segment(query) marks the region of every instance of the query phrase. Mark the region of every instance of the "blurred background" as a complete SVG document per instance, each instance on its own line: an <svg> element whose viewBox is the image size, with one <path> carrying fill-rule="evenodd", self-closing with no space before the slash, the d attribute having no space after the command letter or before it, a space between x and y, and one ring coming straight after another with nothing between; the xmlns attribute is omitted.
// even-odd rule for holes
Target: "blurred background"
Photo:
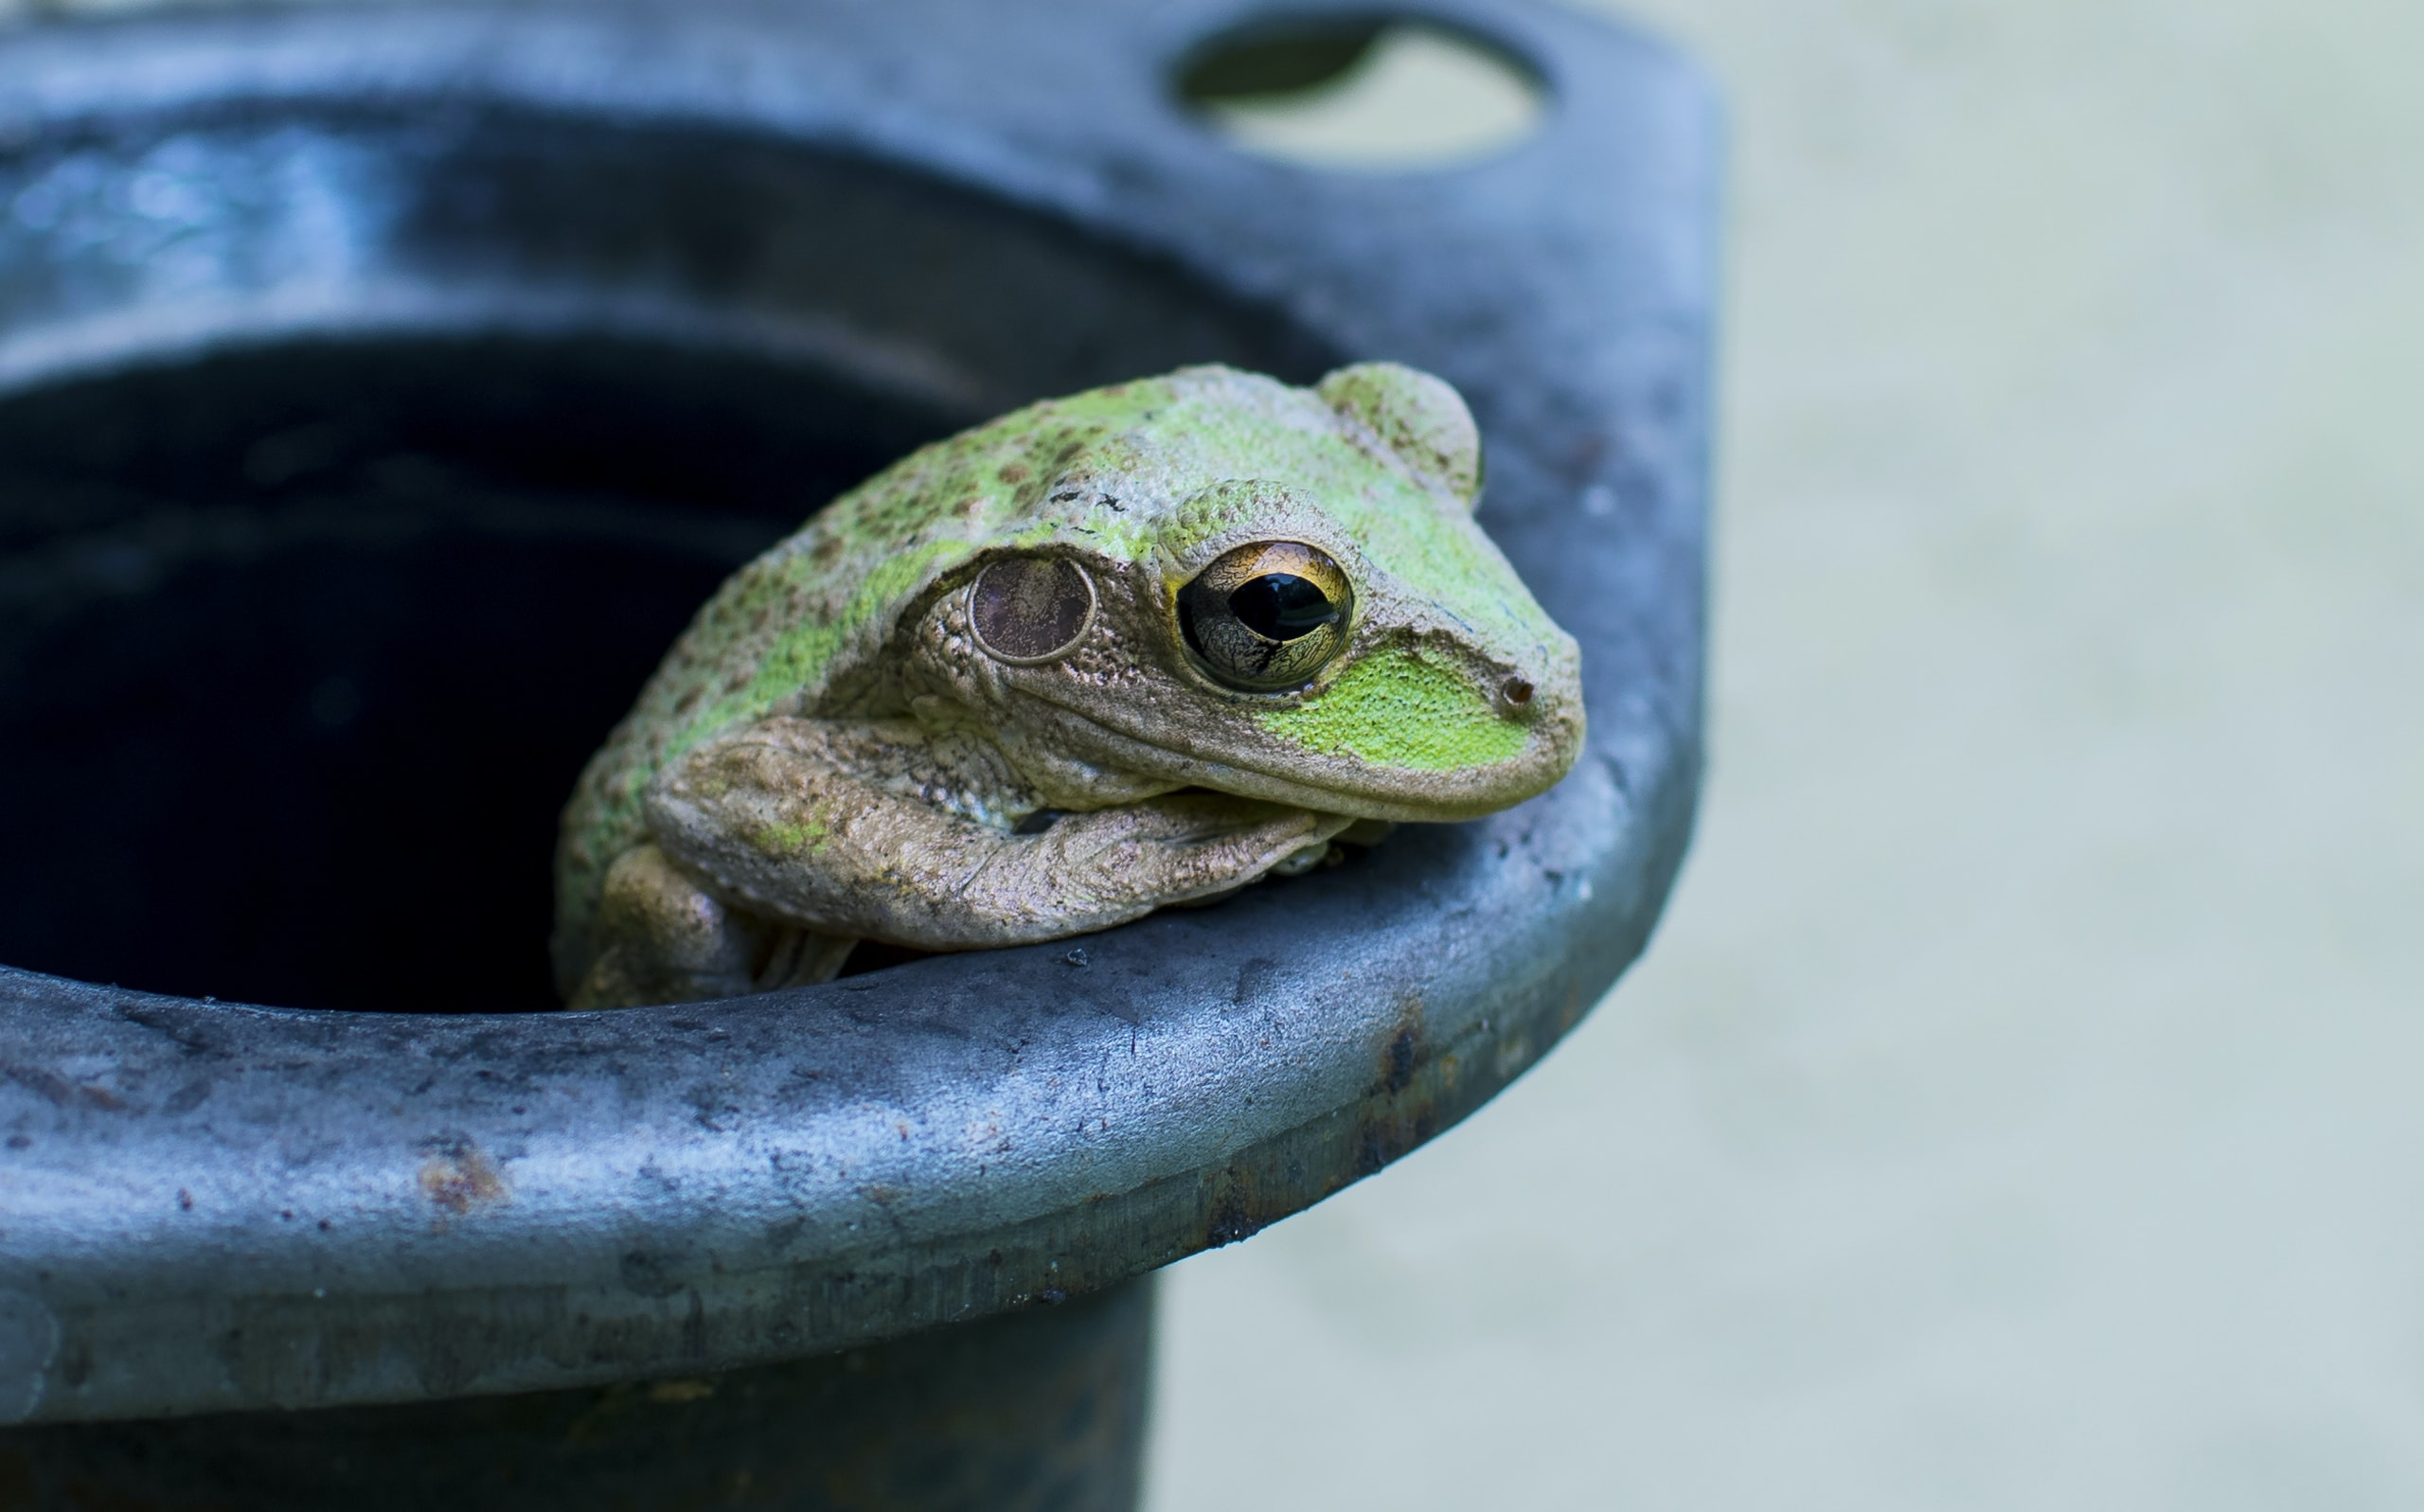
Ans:
<svg viewBox="0 0 2424 1512"><path fill-rule="evenodd" d="M1696 52L1729 100L1734 144L1718 469L1711 764L1697 846L1649 954L1564 1047L1454 1134L1308 1214L1168 1272L1150 1505L1161 1512L1230 1508L2409 1508L2424 1503L2424 9L2375 0L1644 0L1620 10ZM1236 115L1242 141L1350 169L1382 170L1520 136L1531 106L1519 83L1417 34L1387 40L1325 91Z"/></svg>

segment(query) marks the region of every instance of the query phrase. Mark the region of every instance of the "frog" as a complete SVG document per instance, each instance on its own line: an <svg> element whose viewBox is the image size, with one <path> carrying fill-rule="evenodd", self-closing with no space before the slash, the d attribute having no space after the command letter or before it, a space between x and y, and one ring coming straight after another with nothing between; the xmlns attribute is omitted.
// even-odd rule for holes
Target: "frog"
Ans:
<svg viewBox="0 0 2424 1512"><path fill-rule="evenodd" d="M1474 517L1485 478L1479 427L1452 384L1417 367L1377 360L1341 366L1307 387L1223 365L1199 365L1031 404L911 454L836 500L730 578L697 614L580 775L561 821L553 961L567 1006L593 1009L735 997L829 980L860 942L936 953L1041 943L1109 929L1170 906L1195 906L1376 846L1394 825L1470 821L1542 794L1573 766L1586 735L1577 643L1548 616Z"/></svg>

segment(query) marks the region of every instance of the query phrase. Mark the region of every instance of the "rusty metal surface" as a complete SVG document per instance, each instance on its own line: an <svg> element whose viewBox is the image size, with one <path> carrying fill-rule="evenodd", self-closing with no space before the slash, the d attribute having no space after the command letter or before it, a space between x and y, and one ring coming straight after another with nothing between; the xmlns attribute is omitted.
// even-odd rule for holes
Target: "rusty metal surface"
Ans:
<svg viewBox="0 0 2424 1512"><path fill-rule="evenodd" d="M1699 774L1706 380L1716 141L1705 88L1669 53L1604 24L1517 0L1432 6L1541 66L1556 98L1542 133L1506 156L1453 173L1331 178L1241 158L1183 118L1161 83L1169 62L1250 9L1239 0L1090 0L1042 14L970 0L902 0L778 12L689 6L673 12L449 8L196 17L0 39L0 169L18 197L75 142L102 204L139 204L157 151L272 122L291 173L347 231L303 278L187 240L66 243L57 217L0 225L0 390L157 358L144 344L344 330L369 318L464 330L502 322L630 324L742 343L762 324L948 407L987 406L1120 359L1121 305L1061 350L923 331L914 297L840 312L720 305L712 285L638 286L648 268L600 258L534 308L459 255L427 256L393 205L447 158L405 151L380 122L575 121L618 142L705 133L959 187L1160 267L1208 309L1265 311L1305 355L1400 358L1441 372L1470 397L1491 451L1486 523L1584 653L1592 744L1572 776L1544 798L1478 824L1405 830L1363 863L1070 944L931 960L763 999L594 1014L369 1014L244 1006L0 972L0 1420L64 1421L528 1392L777 1361L1091 1291L1274 1222L1386 1164L1478 1107L1566 1033L1641 950L1685 846ZM310 153L340 139L365 167L314 178Z"/></svg>

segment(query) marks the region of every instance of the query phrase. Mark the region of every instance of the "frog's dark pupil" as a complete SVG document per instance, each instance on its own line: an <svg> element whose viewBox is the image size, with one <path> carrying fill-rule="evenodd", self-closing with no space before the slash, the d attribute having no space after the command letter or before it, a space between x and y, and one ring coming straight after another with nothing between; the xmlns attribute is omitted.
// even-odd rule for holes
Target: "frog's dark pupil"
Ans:
<svg viewBox="0 0 2424 1512"><path fill-rule="evenodd" d="M1236 618L1255 632L1270 640L1290 641L1336 622L1340 613L1320 587L1308 579L1289 574L1272 573L1253 578L1233 591L1227 603Z"/></svg>

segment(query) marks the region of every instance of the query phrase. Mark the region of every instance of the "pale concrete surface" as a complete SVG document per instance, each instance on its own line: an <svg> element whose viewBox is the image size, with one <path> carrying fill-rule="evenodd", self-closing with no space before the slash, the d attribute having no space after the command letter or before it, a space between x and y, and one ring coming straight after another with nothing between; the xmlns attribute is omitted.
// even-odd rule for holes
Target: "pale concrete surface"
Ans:
<svg viewBox="0 0 2424 1512"><path fill-rule="evenodd" d="M2424 1498L2424 7L2352 0L1649 0L1632 12L1695 49L1727 88L1736 127L1710 786L1697 851L1649 958L1551 1061L1462 1130L1322 1208L1168 1274L1153 1509L2415 1508Z"/></svg>

